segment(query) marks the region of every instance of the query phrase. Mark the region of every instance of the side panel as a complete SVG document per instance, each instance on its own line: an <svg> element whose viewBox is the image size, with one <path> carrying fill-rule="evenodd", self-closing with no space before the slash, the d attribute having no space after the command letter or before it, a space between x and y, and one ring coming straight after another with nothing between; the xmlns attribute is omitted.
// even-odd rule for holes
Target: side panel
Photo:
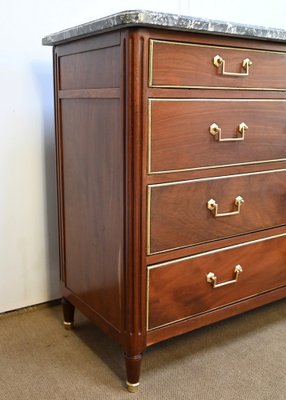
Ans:
<svg viewBox="0 0 286 400"><path fill-rule="evenodd" d="M63 189L65 209L64 215L65 225L65 251L66 287L76 294L96 312L115 327L120 328L121 303L120 298L120 276L123 263L123 147L122 132L118 128L118 122L120 118L120 105L118 99L63 99L61 107L62 113L62 142L64 182Z"/></svg>
<svg viewBox="0 0 286 400"><path fill-rule="evenodd" d="M120 32L85 39L57 47L55 51L57 133L57 161L61 271L63 296L99 325L104 330L120 340L119 334L123 329L123 311L122 282L124 274L124 235L125 213L124 205L125 189L125 142L123 126L123 91L120 76L122 60L120 41Z"/></svg>

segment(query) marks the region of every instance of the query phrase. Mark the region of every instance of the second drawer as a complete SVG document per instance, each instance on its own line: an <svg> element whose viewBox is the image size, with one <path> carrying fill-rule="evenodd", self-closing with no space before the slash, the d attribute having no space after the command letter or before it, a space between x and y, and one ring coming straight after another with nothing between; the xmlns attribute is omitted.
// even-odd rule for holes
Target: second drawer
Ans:
<svg viewBox="0 0 286 400"><path fill-rule="evenodd" d="M277 161L286 159L286 100L264 99L246 99L242 100L232 99L149 99L148 174L210 168Z"/></svg>
<svg viewBox="0 0 286 400"><path fill-rule="evenodd" d="M238 235L265 229L286 224L286 169L267 171L262 172L176 182L150 185L148 187L147 236L147 254L153 254Z"/></svg>

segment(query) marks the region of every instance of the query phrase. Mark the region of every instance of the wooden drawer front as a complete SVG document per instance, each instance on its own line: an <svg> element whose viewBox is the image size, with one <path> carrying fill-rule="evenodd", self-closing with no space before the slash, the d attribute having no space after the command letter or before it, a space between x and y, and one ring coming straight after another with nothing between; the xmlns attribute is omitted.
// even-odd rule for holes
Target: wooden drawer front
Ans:
<svg viewBox="0 0 286 400"><path fill-rule="evenodd" d="M153 87L198 88L238 88L254 90L286 90L286 53L280 52L230 47L206 45L202 45L191 43L174 42L155 40L150 40L150 63L149 86ZM215 67L213 60L216 55L221 56L225 61L225 72L239 74L234 76L230 75L222 75L222 67ZM249 68L248 75L242 75L248 71L242 68L242 64L244 59L250 59L252 64Z"/></svg>
<svg viewBox="0 0 286 400"><path fill-rule="evenodd" d="M242 234L267 228L286 224L286 170L280 170L211 178L152 185L148 186L148 217L147 254L153 254L201 243ZM235 200L240 195L244 200L244 204L241 205L239 214L220 217L214 217L214 211L209 210L207 206L208 201L214 199L218 205L218 212L222 213L238 211Z"/></svg>
<svg viewBox="0 0 286 400"><path fill-rule="evenodd" d="M196 100L192 99L149 99L149 114L148 173L168 172L219 167L233 165L267 162L286 159L286 100L247 100L215 99L211 100L205 99ZM210 127L215 122L221 130L221 137L223 141L219 141L218 133L214 136L210 132ZM244 140L239 128L240 123L245 123L249 129L244 129ZM228 139L233 141L224 141Z"/></svg>
<svg viewBox="0 0 286 400"><path fill-rule="evenodd" d="M184 319L196 314L205 312L228 304L250 296L282 286L286 284L286 237L282 236L274 239L263 239L255 243L239 245L212 252L194 256L181 260L150 267L148 267L149 297L148 328L152 329ZM241 266L242 271L238 276L237 282L215 288L207 280L206 275L212 272L217 278L217 284L233 280L236 275L234 271L237 265Z"/></svg>

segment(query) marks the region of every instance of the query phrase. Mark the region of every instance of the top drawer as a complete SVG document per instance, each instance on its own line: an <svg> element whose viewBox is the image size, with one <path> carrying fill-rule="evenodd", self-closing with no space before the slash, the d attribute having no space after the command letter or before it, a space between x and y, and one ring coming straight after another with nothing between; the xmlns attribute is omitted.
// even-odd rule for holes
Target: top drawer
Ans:
<svg viewBox="0 0 286 400"><path fill-rule="evenodd" d="M149 87L178 88L203 88L226 89L234 89L239 88L247 90L286 90L286 53L282 52L229 47L180 42L163 41L150 39Z"/></svg>

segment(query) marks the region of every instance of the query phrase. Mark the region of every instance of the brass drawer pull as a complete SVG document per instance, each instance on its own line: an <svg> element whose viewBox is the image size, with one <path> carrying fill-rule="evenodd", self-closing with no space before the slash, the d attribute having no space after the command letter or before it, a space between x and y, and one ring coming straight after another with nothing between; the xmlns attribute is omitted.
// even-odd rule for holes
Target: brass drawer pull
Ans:
<svg viewBox="0 0 286 400"><path fill-rule="evenodd" d="M218 213L218 205L214 199L210 199L207 203L207 207L210 211L214 212L214 216L217 217L221 217L235 215L239 214L240 212L241 205L244 203L244 199L240 196L237 196L235 199L234 204L237 209L237 210L230 212L222 213Z"/></svg>
<svg viewBox="0 0 286 400"><path fill-rule="evenodd" d="M236 73L234 72L226 72L225 69L225 61L220 55L216 55L213 60L213 64L218 68L222 67L221 70L221 75L228 76L248 76L249 74L249 68L252 64L252 61L248 58L244 59L241 66L244 70L245 72Z"/></svg>
<svg viewBox="0 0 286 400"><path fill-rule="evenodd" d="M211 135L216 136L216 139L220 142L239 141L243 141L245 138L245 133L248 128L248 126L243 122L241 123L240 123L238 127L238 131L240 135L240 137L234 138L222 138L222 129L215 123L211 124L209 128L209 131Z"/></svg>
<svg viewBox="0 0 286 400"><path fill-rule="evenodd" d="M206 276L206 279L208 283L212 284L212 287L215 288L223 287L224 286L235 283L238 281L239 274L243 272L241 265L236 265L234 269L234 279L217 284L217 277L213 272L209 272Z"/></svg>

